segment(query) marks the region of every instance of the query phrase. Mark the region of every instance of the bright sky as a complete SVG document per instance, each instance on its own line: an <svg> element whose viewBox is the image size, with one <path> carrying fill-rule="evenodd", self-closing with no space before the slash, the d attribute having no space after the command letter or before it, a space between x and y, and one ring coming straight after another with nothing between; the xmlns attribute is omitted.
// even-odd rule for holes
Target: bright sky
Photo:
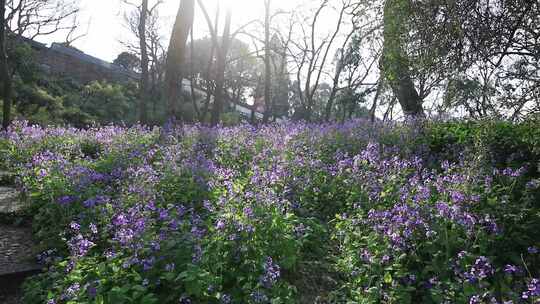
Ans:
<svg viewBox="0 0 540 304"><path fill-rule="evenodd" d="M81 26L80 34L87 33L87 35L75 42L74 46L89 54L102 59L110 61L114 60L118 54L124 50L120 41L133 40L133 36L126 30L124 15L129 6L123 5L121 0L80 0L81 6L81 13L79 19ZM254 19L261 19L264 15L264 0L204 0L209 11L215 10L219 1L220 6L231 5L233 10L233 29ZM164 0L159 13L163 22L163 37L168 40L170 32L179 4L179 0ZM306 0L272 0L273 10L283 10L290 11ZM201 14L195 17L195 37L205 36L209 29ZM64 41L59 35L40 39L42 42L49 43L56 41ZM129 0L135 3L141 0ZM150 0L151 5L157 0Z"/></svg>

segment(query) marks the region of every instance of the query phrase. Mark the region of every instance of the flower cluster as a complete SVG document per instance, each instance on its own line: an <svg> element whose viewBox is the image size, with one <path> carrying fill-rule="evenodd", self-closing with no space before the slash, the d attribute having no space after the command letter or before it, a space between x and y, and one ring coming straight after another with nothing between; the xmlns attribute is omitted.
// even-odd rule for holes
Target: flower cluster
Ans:
<svg viewBox="0 0 540 304"><path fill-rule="evenodd" d="M476 155L486 149L448 149L442 152L420 144L432 138L402 128L354 120L339 124L286 123L278 125L209 128L201 125L169 126L164 130L136 126L129 128L111 126L81 130L66 128L41 128L18 122L2 135L0 155L21 177L21 186L31 200L36 234L45 247L40 259L48 266L48 272L31 280L26 286L28 303L104 303L124 299L137 303L309 303L318 298L337 303L533 303L539 300L540 239L537 232L540 228L538 177L530 164L500 165L490 161L489 155ZM413 139L419 146L408 144Z"/></svg>
<svg viewBox="0 0 540 304"><path fill-rule="evenodd" d="M280 277L280 269L279 265L275 264L272 259L271 257L268 257L264 265L264 272L262 276L261 276L259 280L262 286L266 288L270 288L277 282Z"/></svg>

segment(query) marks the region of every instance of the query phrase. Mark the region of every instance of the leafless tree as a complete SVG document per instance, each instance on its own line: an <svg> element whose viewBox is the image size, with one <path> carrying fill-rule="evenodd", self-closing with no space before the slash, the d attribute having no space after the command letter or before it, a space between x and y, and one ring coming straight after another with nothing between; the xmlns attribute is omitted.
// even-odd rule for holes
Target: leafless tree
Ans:
<svg viewBox="0 0 540 304"><path fill-rule="evenodd" d="M211 38L210 54L204 70L204 76L201 77L204 84L206 94L203 106L199 111L199 121L203 122L205 121L209 111L212 98L215 94L215 83L212 79L211 75L214 68L216 51L217 46L214 39ZM207 21L210 33L210 36L218 32L218 27L220 15L220 8L218 3L215 14L214 21L213 23ZM191 55L194 55L194 50L192 49ZM203 13L207 12L204 7ZM194 47L193 41L191 46ZM192 63L194 58L191 58Z"/></svg>
<svg viewBox="0 0 540 304"><path fill-rule="evenodd" d="M252 24L256 23L256 20L248 22L240 26L234 31L231 30L231 24L232 12L230 8L226 9L224 26L222 35L218 38L218 30L219 8L216 13L216 17L214 23L212 20L207 9L202 0L196 0L203 14L208 26L212 43L212 56L215 52L215 60L216 70L214 90L214 102L211 114L211 124L215 126L219 123L221 113L225 104L225 98L229 95L225 88L225 72L228 65L239 58L228 59L228 55L234 40L240 33L244 33L244 30ZM213 56L209 59L213 61ZM209 63L209 69L211 66Z"/></svg>
<svg viewBox="0 0 540 304"><path fill-rule="evenodd" d="M225 94L224 89L226 62L227 55L231 41L230 36L231 21L232 13L229 8L226 13L225 21L224 30L222 37L222 41L218 48L217 59L217 64L216 89L213 110L212 109L211 124L212 126L216 126L219 122L221 118L219 118L223 108L224 98Z"/></svg>
<svg viewBox="0 0 540 304"><path fill-rule="evenodd" d="M81 33L78 31L80 28L79 18L78 20L79 15L76 14L71 17L72 20L71 25L72 26L68 26L67 33L65 37L64 45L69 46L70 46L76 41L86 36L87 36L88 32Z"/></svg>
<svg viewBox="0 0 540 304"><path fill-rule="evenodd" d="M271 96L271 67L270 62L271 58L270 37L270 25L271 21L270 16L271 0L265 0L264 5L265 5L264 38L265 51L264 58L265 72L264 91L265 109L263 117L263 123L267 123L269 119L271 112L273 109L273 104Z"/></svg>
<svg viewBox="0 0 540 304"><path fill-rule="evenodd" d="M74 28L74 24L69 22L70 18L78 14L79 11L78 0L6 0L5 3L7 16L5 16L6 26L9 32L19 36L23 36L30 39L35 39L36 37L49 35L61 31L69 31Z"/></svg>
<svg viewBox="0 0 540 304"><path fill-rule="evenodd" d="M127 27L137 39L137 42L127 41L122 41L122 44L127 47L129 51L139 56L140 60L140 69L141 75L139 83L140 88L139 107L139 120L143 123L148 122L148 100L153 99L153 109L154 115L156 110L157 96L158 87L162 80L163 68L163 62L165 50L163 46L160 23L159 8L163 1L161 0L154 1L150 6L149 0L143 0L139 2L135 2L128 0L122 1L136 8L124 16Z"/></svg>
<svg viewBox="0 0 540 304"><path fill-rule="evenodd" d="M143 0L140 9L140 20L138 28L139 35L139 39L141 54L141 76L140 80L139 115L139 119L142 124L147 123L147 114L146 103L149 98L149 60L146 37L147 26L148 6L148 0Z"/></svg>
<svg viewBox="0 0 540 304"><path fill-rule="evenodd" d="M180 97L183 77L183 70L182 68L186 52L186 45L188 37L193 25L195 4L195 0L181 0L172 33L167 55L166 71L165 78L165 90L168 103L170 119L176 119L178 101Z"/></svg>
<svg viewBox="0 0 540 304"><path fill-rule="evenodd" d="M335 70L332 79L332 87L330 95L326 105L324 116L324 121L329 121L331 118L332 111L337 94L342 90L347 89L355 92L361 86L366 85L366 80L373 72L376 63L379 59L380 49L371 45L377 32L381 27L380 23L372 21L362 24L357 20L357 16L361 16L365 13L354 10L351 12L352 18L352 25L349 31L344 38L340 47L337 51L335 57ZM344 79L346 86L339 85ZM372 48L366 48L362 45L368 45ZM341 75L345 73L345 79Z"/></svg>
<svg viewBox="0 0 540 304"><path fill-rule="evenodd" d="M214 126L218 124L220 120L220 116L223 109L225 93L224 91L225 71L227 64L227 56L233 35L231 37L231 26L232 12L230 8L227 9L225 17L225 22L222 37L221 35L221 43L216 31L217 25L213 25L208 12L202 0L198 0L198 4L202 11L209 28L212 41L216 48L217 53L216 60L216 81L214 98L214 102L211 114L211 125Z"/></svg>
<svg viewBox="0 0 540 304"><path fill-rule="evenodd" d="M289 49L290 55L293 59L296 71L296 82L300 101L305 112L304 118L308 121L312 119L315 94L320 84L329 60L331 56L330 54L344 26L346 17L356 6L355 1L349 0L341 0L338 6L333 8L329 0L323 0L311 16L304 18L305 22L299 22L298 27L301 32L299 39L293 39L292 45ZM332 27L334 30L326 36L321 38L318 31L322 22L321 18L325 15L326 11L336 9L338 17Z"/></svg>

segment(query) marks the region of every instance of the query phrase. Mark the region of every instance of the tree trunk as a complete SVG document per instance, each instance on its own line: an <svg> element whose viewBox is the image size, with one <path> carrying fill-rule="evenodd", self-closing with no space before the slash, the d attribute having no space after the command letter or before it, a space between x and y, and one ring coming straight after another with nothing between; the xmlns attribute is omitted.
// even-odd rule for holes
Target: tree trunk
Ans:
<svg viewBox="0 0 540 304"><path fill-rule="evenodd" d="M271 78L270 49L270 4L271 0L265 0L265 54L264 58L265 68L265 82L264 89L265 109L263 117L263 122L264 124L268 123L270 117L273 111L273 103L271 97Z"/></svg>
<svg viewBox="0 0 540 304"><path fill-rule="evenodd" d="M179 7L171 37L171 39L167 54L165 82L166 97L168 102L169 119L176 120L178 101L181 95L181 88L183 76L182 66L184 62L186 47L186 43L191 29L193 25L194 13L194 0L182 0Z"/></svg>
<svg viewBox="0 0 540 304"><path fill-rule="evenodd" d="M141 70L140 89L139 112L139 117L140 123L145 124L147 123L147 108L146 104L149 98L149 59L147 46L146 39L146 22L148 14L148 0L143 0L142 2L140 14L139 25L138 29L139 33L139 39L141 54Z"/></svg>
<svg viewBox="0 0 540 304"><path fill-rule="evenodd" d="M202 121L202 116L199 109L195 96L194 82L194 45L193 28L190 32L190 85L190 94L192 105L199 121Z"/></svg>
<svg viewBox="0 0 540 304"><path fill-rule="evenodd" d="M3 118L2 125L3 129L7 130L11 122L12 91L12 81L11 76L9 72L6 48L6 27L5 22L6 4L6 0L0 0L0 68L0 79L2 83L3 112Z"/></svg>
<svg viewBox="0 0 540 304"><path fill-rule="evenodd" d="M230 39L231 16L232 14L230 7L226 14L225 26L221 44L218 48L217 65L216 88L214 101L214 105L212 111L211 122L211 126L215 126L219 123L221 114L223 107L224 102L223 101L225 95L224 92L225 72L227 61L226 57L229 49Z"/></svg>
<svg viewBox="0 0 540 304"><path fill-rule="evenodd" d="M254 105L251 110L250 117L250 123L251 125L255 125L256 123L255 109L255 105Z"/></svg>
<svg viewBox="0 0 540 304"><path fill-rule="evenodd" d="M325 115L324 119L326 122L330 121L333 104L337 94L338 90L339 80L343 67L343 66L340 59L337 64L335 73L332 86L332 90L326 105L325 111Z"/></svg>
<svg viewBox="0 0 540 304"><path fill-rule="evenodd" d="M407 55L403 49L404 47L403 36L407 35L408 29L407 23L409 22L410 14L410 5L409 0L386 0L384 11L384 34L383 57L383 70L384 76L401 106L406 117L424 117L424 112L422 102L423 102L416 90L409 71L409 60Z"/></svg>
<svg viewBox="0 0 540 304"><path fill-rule="evenodd" d="M208 112L211 99L212 95L210 82L212 68L216 49L217 46L213 43L212 44L209 60L207 65L206 74L207 83L206 88L206 98L204 106L201 115L201 119L199 120L203 123L206 123L206 119ZM217 23L217 16L216 18L216 25Z"/></svg>
<svg viewBox="0 0 540 304"><path fill-rule="evenodd" d="M374 98L371 109L370 110L370 119L371 123L374 123L376 116L376 109L378 104L378 100L382 91L384 85L384 81L383 77L380 77L378 83L375 97Z"/></svg>

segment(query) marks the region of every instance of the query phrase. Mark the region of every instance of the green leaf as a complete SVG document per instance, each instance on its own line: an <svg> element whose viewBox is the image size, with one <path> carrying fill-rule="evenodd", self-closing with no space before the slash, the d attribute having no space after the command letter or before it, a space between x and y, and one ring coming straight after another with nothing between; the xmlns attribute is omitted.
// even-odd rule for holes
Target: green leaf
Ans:
<svg viewBox="0 0 540 304"><path fill-rule="evenodd" d="M388 284L391 284L393 280L392 276L391 274L387 272L384 276L384 282Z"/></svg>
<svg viewBox="0 0 540 304"><path fill-rule="evenodd" d="M151 304L158 303L158 298L157 300L153 294L149 294L142 298L140 303L143 304Z"/></svg>

